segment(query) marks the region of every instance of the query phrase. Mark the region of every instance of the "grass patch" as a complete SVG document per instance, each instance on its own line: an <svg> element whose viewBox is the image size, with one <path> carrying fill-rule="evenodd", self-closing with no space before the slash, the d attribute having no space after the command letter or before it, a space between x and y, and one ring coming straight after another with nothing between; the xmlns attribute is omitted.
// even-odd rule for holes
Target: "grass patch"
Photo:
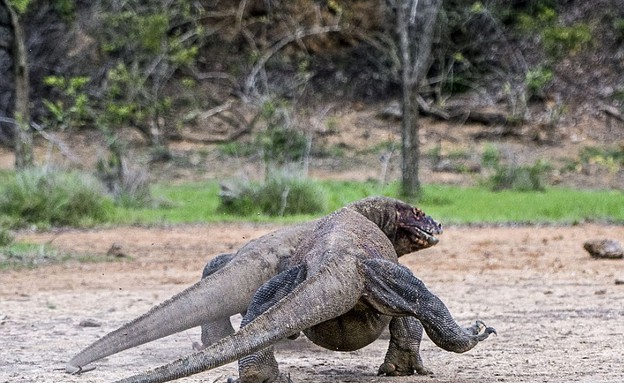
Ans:
<svg viewBox="0 0 624 383"><path fill-rule="evenodd" d="M514 165L497 165L494 169L494 173L484 181L484 184L495 191L500 191L508 189L522 192L537 191L544 191L546 188L546 182L547 174L550 170L550 166L546 163L542 161L538 161L532 165L526 165L522 166Z"/></svg>
<svg viewBox="0 0 624 383"><path fill-rule="evenodd" d="M613 172L617 172L620 168L624 166L624 147L587 147L580 153L580 162L583 164L597 164L603 166Z"/></svg>
<svg viewBox="0 0 624 383"><path fill-rule="evenodd" d="M187 183L174 185L156 184L151 186L151 193L156 200L169 201L155 208L149 207L138 208L124 207L117 207L112 221L118 224L157 224L214 222L235 220L235 217L230 217L226 214L217 212L219 205L219 183L214 181L197 183Z"/></svg>
<svg viewBox="0 0 624 383"><path fill-rule="evenodd" d="M466 224L475 223L549 223L572 224L587 221L603 221L619 223L624 223L624 193L620 191L587 191L567 189L549 188L540 192L535 191L525 192L506 190L497 192L480 188L461 188L449 186L429 185L424 188L425 193L420 205L427 213L446 223Z"/></svg>
<svg viewBox="0 0 624 383"><path fill-rule="evenodd" d="M0 170L0 185L3 185L10 181L9 180L15 176L15 172L14 171L4 170Z"/></svg>
<svg viewBox="0 0 624 383"><path fill-rule="evenodd" d="M7 270L11 270L30 269L41 266L62 263L70 261L85 262L97 262L112 261L117 260L112 257L87 255L81 254L73 254L62 252L48 245L44 245L16 242L4 246L0 246L0 271Z"/></svg>
<svg viewBox="0 0 624 383"><path fill-rule="evenodd" d="M443 223L465 224L478 223L551 223L570 224L587 221L605 221L619 223L624 223L624 193L620 191L589 191L554 188L547 188L541 192L512 190L494 191L484 187L473 187L469 188L441 185L423 185L423 199L415 204ZM384 187L375 182L331 181L315 181L326 196L326 206L323 212L315 214L302 214L284 217L272 217L266 214L254 212L250 215L244 216L229 214L219 210L219 184L215 181L176 185L157 185L151 190L156 197L171 201L170 206L153 209L134 209L118 208L114 222L121 224L165 224L238 221L269 222L287 224L309 220L337 209L353 201L372 195L398 196L399 190L398 182Z"/></svg>
<svg viewBox="0 0 624 383"><path fill-rule="evenodd" d="M482 223L490 224L519 223L533 224L542 223L573 224L588 221L607 222L624 224L624 191L589 191L554 188L548 188L540 192L533 191L521 192L513 190L493 191L484 187L472 187L468 188L443 185L423 185L423 199L414 203L444 225ZM372 195L398 196L399 184L395 183L382 187L375 182L329 181L315 181L316 185L326 198L324 212L277 217L251 210L251 215L244 216L226 213L220 210L219 185L216 181L173 185L157 185L152 187L153 194L158 198L171 202L156 208L133 209L125 207L117 207L111 221L116 224L170 224L239 221L267 222L289 224L306 221L328 213L356 200ZM30 268L69 261L86 262L112 261L113 257L66 254L46 245L15 243L7 230L2 231L5 244L0 244L0 270Z"/></svg>
<svg viewBox="0 0 624 383"><path fill-rule="evenodd" d="M10 232L6 229L4 227L0 226L0 248L3 247L13 244L14 238Z"/></svg>
<svg viewBox="0 0 624 383"><path fill-rule="evenodd" d="M326 199L324 192L319 184L309 179L285 176L273 176L268 180L262 183L247 182L237 183L227 190L220 193L221 203L218 210L231 214L239 215L264 214L271 216L300 215L321 213L326 211L325 203Z"/></svg>
<svg viewBox="0 0 624 383"><path fill-rule="evenodd" d="M0 188L0 213L3 217L3 222L8 222L8 226L15 227L22 227L28 225L34 225L45 228L53 226L86 226L107 221L112 210L113 202L105 194L100 183L93 177L82 173L40 169L34 168L25 170L7 178Z"/></svg>

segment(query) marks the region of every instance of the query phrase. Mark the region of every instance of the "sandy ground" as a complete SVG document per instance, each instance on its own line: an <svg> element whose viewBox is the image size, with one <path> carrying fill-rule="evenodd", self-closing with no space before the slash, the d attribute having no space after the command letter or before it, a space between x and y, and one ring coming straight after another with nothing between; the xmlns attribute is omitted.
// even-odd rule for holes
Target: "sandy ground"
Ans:
<svg viewBox="0 0 624 383"><path fill-rule="evenodd" d="M478 318L497 329L500 335L487 340L466 354L452 354L439 349L427 339L423 342L422 355L433 375L395 378L377 377L376 372L387 348L387 335L364 349L348 353L335 353L313 345L303 337L295 341L284 341L278 346L277 357L283 371L288 371L295 382L481 382L624 382L624 285L616 285L615 280L624 277L624 260L593 260L581 249L584 240L600 238L624 239L624 227L584 224L571 227L447 227L438 246L402 259L448 306L458 322L468 325ZM235 249L248 240L272 230L274 226L247 224L221 224L162 228L118 228L107 230L73 230L50 233L21 233L17 239L40 243L49 242L59 249L88 254L104 254L113 243L118 243L132 259L103 263L70 263L27 270L0 273L0 382L108 382L165 363L190 352L192 342L199 340L199 329L194 329L129 350L94 363L96 370L80 376L68 376L62 370L64 362L85 346L194 282L200 274L205 261L218 253ZM236 374L236 364L229 365L181 380L185 382L220 382ZM80 327L80 321L97 320L99 327Z"/></svg>

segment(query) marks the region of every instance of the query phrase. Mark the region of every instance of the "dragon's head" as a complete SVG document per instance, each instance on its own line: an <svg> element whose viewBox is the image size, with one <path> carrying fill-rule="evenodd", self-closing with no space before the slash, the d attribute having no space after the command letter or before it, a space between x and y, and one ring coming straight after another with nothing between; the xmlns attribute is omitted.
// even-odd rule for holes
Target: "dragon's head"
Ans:
<svg viewBox="0 0 624 383"><path fill-rule="evenodd" d="M400 201L396 201L396 234L394 240L392 241L396 251L399 256L427 248L435 245L439 241L436 235L442 233L442 225L419 209Z"/></svg>

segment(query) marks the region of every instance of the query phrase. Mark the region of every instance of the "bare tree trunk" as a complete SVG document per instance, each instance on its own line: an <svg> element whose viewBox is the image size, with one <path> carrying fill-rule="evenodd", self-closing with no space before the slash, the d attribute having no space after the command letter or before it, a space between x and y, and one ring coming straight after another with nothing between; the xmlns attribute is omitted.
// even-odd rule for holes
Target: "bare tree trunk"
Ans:
<svg viewBox="0 0 624 383"><path fill-rule="evenodd" d="M421 187L419 175L419 158L420 154L419 135L419 117L416 99L418 95L418 86L429 68L431 61L431 47L434 39L437 16L441 7L441 0L397 0L395 2L397 23L397 34L399 41L399 56L401 60L402 106L402 174L401 193L404 197L411 198L418 197L421 192Z"/></svg>
<svg viewBox="0 0 624 383"><path fill-rule="evenodd" d="M7 0L1 0L4 6L9 12L11 28L13 35L11 50L13 58L15 81L14 119L16 120L15 149L15 165L16 169L22 169L33 165L34 161L33 146L33 137L30 127L29 88L29 81L27 61L27 55L25 47L25 38L19 17Z"/></svg>
<svg viewBox="0 0 624 383"><path fill-rule="evenodd" d="M421 192L421 187L419 175L419 158L420 154L419 135L419 114L418 109L413 101L415 91L410 83L404 79L402 82L402 127L401 131L402 145L401 149L402 161L402 165L401 196L409 198L414 198L419 196ZM403 73L408 72L409 68L401 70Z"/></svg>

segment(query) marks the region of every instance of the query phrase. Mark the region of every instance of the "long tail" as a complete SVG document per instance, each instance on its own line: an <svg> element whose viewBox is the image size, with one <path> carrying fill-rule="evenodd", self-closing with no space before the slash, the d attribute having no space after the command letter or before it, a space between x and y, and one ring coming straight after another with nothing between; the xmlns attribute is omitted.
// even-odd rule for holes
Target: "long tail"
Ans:
<svg viewBox="0 0 624 383"><path fill-rule="evenodd" d="M243 260L235 260L222 269L205 278L166 301L152 308L146 313L99 339L73 357L66 365L66 372L73 373L83 371L83 367L94 361L119 352L199 325L217 319L236 314L245 310L256 290L277 272L271 268L267 268L267 262L260 257L248 257ZM256 270L256 273L244 273L244 270Z"/></svg>
<svg viewBox="0 0 624 383"><path fill-rule="evenodd" d="M329 265L323 270L311 276L298 286L288 295L237 332L225 338L203 350L153 370L121 380L115 383L160 383L191 375L229 363L260 350L282 339L312 326L343 314L353 307L361 295L364 283L357 274L354 267L350 268L343 265L339 268L334 265Z"/></svg>

